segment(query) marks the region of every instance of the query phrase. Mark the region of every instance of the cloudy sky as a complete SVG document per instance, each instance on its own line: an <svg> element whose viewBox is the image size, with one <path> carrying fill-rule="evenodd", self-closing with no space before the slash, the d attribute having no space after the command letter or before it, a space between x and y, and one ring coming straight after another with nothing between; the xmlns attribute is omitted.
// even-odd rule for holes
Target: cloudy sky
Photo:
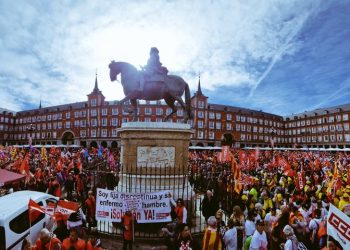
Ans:
<svg viewBox="0 0 350 250"><path fill-rule="evenodd" d="M41 98L43 107L87 100L86 95L92 91L97 68L99 87L108 100L117 100L124 97L119 82L110 82L108 65L111 60L130 62L138 67L146 63L151 46L159 47L161 62L174 74L180 75L189 83L192 93L197 89L199 72L203 91L209 98L209 102L250 108L282 115L286 115L350 102L350 1L344 0L263 0L229 0L159 1L155 0L67 1L13 1L1 0L0 5L0 107L18 111L37 107Z"/></svg>

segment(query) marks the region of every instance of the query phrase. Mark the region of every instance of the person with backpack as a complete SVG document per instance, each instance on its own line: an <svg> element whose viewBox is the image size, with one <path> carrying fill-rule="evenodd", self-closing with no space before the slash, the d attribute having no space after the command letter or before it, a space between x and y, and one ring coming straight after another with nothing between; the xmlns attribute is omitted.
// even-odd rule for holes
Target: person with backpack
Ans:
<svg viewBox="0 0 350 250"><path fill-rule="evenodd" d="M286 239L286 242L281 244L281 249L288 250L299 250L304 249L306 250L306 248L302 242L298 242L298 240L294 233L294 232L293 228L289 225L287 225L283 228L283 232Z"/></svg>
<svg viewBox="0 0 350 250"><path fill-rule="evenodd" d="M321 214L321 210L317 209L316 208L314 212L315 214L315 218L311 219L309 223L310 236L310 240L312 249L319 249L320 247L318 235L318 231L320 227L320 225L322 221Z"/></svg>

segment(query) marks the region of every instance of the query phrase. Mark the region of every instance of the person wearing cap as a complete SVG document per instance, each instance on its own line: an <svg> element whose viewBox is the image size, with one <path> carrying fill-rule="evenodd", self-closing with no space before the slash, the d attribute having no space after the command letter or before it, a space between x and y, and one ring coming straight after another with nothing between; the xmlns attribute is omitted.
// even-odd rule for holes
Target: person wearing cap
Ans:
<svg viewBox="0 0 350 250"><path fill-rule="evenodd" d="M265 224L263 220L259 220L256 224L256 229L252 237L249 250L267 250L268 244L267 238L266 234L264 230Z"/></svg>
<svg viewBox="0 0 350 250"><path fill-rule="evenodd" d="M30 249L35 250L60 250L61 248L61 241L49 232L49 230L45 228L44 228L40 231L39 238L36 242L35 246L34 246Z"/></svg>
<svg viewBox="0 0 350 250"><path fill-rule="evenodd" d="M272 199L268 196L266 192L263 192L261 196L263 200L263 208L266 210L271 209L273 208L273 204Z"/></svg>

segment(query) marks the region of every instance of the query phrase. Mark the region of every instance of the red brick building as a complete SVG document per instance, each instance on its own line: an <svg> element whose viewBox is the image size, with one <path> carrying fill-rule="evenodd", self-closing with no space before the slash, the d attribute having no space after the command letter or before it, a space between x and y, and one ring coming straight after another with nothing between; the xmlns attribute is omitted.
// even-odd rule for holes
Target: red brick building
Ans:
<svg viewBox="0 0 350 250"><path fill-rule="evenodd" d="M275 147L292 147L296 145L311 147L350 147L349 116L350 104L332 108L322 109L291 116L285 117L259 111L225 105L209 103L208 98L202 93L201 86L199 81L197 90L191 99L195 117L190 123L195 132L192 137L191 145L213 146L219 145L223 142L236 146L259 146L264 147L269 146L272 137ZM98 87L97 77L93 91L87 95L87 101L43 108L40 105L38 109L16 112L0 109L0 144L16 144L23 145L27 144L30 133L34 144L74 144L86 146L95 146L99 145L116 147L119 141L117 129L121 124L132 120L132 114L126 113L127 107L123 107L116 101L107 101ZM139 121L161 122L164 116L172 111L163 101L139 102ZM171 122L183 122L184 112L180 107ZM32 131L28 130L29 126L32 126Z"/></svg>
<svg viewBox="0 0 350 250"><path fill-rule="evenodd" d="M1 108L0 109L0 146L1 144L5 145L6 143L10 138L10 134L12 129L14 125L15 120L15 116L16 112Z"/></svg>

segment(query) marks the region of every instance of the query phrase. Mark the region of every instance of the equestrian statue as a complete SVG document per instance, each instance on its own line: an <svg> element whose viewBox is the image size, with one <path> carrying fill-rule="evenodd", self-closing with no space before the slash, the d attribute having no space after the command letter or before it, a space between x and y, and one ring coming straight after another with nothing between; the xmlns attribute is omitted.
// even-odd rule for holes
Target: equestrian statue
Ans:
<svg viewBox="0 0 350 250"><path fill-rule="evenodd" d="M188 119L193 119L189 86L181 77L174 75L168 75L168 70L163 66L159 59L159 52L157 48L153 47L150 51L150 57L145 67L140 71L130 64L125 62L117 62L113 61L109 64L111 81L116 80L118 75L121 74L121 82L125 96L125 98L118 102L122 104L130 100L131 104L133 107L133 121L137 121L138 115L137 100L159 100L164 99L167 104L173 111L162 120L167 121L177 110L175 103L176 100L183 109L185 114L184 121L186 123ZM185 102L181 99L184 92L185 94Z"/></svg>

